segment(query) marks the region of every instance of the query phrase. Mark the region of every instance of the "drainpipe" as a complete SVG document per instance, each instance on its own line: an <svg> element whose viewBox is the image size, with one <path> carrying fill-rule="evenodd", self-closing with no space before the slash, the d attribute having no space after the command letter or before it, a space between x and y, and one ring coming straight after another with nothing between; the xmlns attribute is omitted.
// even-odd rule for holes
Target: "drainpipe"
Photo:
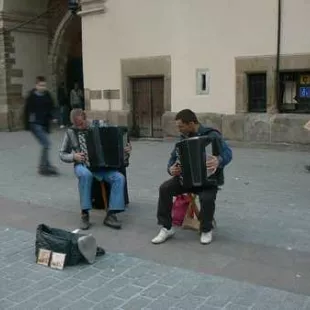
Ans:
<svg viewBox="0 0 310 310"><path fill-rule="evenodd" d="M281 111L280 92L280 62L281 42L281 35L282 15L282 0L278 0L278 4L277 31L277 45L276 64L276 83L275 87L276 95L276 99L277 109L279 113Z"/></svg>

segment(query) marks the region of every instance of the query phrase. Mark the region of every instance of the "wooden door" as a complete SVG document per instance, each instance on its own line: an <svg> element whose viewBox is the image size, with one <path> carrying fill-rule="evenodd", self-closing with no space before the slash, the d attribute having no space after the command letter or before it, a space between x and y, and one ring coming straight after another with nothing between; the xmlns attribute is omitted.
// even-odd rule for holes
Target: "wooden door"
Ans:
<svg viewBox="0 0 310 310"><path fill-rule="evenodd" d="M132 80L133 92L133 131L136 136L143 137L155 137L157 138L162 137L162 133L161 118L164 112L164 81L162 77L158 78L137 78Z"/></svg>

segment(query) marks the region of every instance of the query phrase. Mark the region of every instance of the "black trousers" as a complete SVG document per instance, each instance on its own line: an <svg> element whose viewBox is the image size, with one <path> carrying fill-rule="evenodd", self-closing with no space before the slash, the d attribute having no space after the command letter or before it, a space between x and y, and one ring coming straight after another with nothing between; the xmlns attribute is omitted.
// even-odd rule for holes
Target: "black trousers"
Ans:
<svg viewBox="0 0 310 310"><path fill-rule="evenodd" d="M194 191L190 191L182 186L179 181L179 178L174 177L160 185L159 194L157 214L158 224L168 229L172 228L172 218L171 214L173 202L173 197L184 193L193 192L199 196L201 208L199 218L201 224L200 231L203 232L210 232L213 228L212 222L214 217L215 209L215 202L217 194L218 188L216 187L212 187L204 189Z"/></svg>

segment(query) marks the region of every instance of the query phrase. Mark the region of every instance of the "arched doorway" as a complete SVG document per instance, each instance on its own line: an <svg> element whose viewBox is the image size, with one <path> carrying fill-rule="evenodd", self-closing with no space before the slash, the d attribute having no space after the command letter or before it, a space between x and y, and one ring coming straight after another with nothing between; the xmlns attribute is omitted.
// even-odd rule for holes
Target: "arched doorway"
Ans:
<svg viewBox="0 0 310 310"><path fill-rule="evenodd" d="M81 18L77 15L71 13L68 9L68 0L50 0L49 3L50 11L48 24L49 24L50 39L49 52L49 78L53 94L57 99L57 89L60 83L64 82L68 93L70 92L76 82L77 82L82 90L84 88L82 50L82 33Z"/></svg>
<svg viewBox="0 0 310 310"><path fill-rule="evenodd" d="M71 14L68 7L68 0L0 0L0 10L3 16L2 20L0 38L2 45L0 49L2 68L0 77L3 82L0 86L1 99L0 106L0 129L16 130L24 128L23 111L25 99L34 82L37 75L43 75L47 76L50 88L55 98L57 93L57 85L63 81L67 84L68 88L72 87L73 80L79 81L83 88L81 29L81 16Z"/></svg>

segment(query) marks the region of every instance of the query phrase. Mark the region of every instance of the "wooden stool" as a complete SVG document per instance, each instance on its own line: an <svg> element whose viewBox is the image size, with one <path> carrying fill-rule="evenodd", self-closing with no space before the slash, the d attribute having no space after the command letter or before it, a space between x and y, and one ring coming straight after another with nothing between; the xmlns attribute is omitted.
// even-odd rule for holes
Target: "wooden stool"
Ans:
<svg viewBox="0 0 310 310"><path fill-rule="evenodd" d="M196 195L189 193L191 194L186 194L189 196L190 200L189 207L188 205L187 211L185 217L183 221L182 227L185 229L187 229L200 230L199 211L199 210L196 203Z"/></svg>
<svg viewBox="0 0 310 310"><path fill-rule="evenodd" d="M104 210L108 210L108 199L106 187L104 183L105 182L100 182L101 189L101 193L104 205Z"/></svg>
<svg viewBox="0 0 310 310"><path fill-rule="evenodd" d="M198 231L200 230L200 226L199 215L200 211L196 203L196 201L197 195L190 193L186 195L188 195L190 199L190 201L182 226L185 229L190 229ZM213 221L213 225L215 229L217 225L217 224L214 218Z"/></svg>

